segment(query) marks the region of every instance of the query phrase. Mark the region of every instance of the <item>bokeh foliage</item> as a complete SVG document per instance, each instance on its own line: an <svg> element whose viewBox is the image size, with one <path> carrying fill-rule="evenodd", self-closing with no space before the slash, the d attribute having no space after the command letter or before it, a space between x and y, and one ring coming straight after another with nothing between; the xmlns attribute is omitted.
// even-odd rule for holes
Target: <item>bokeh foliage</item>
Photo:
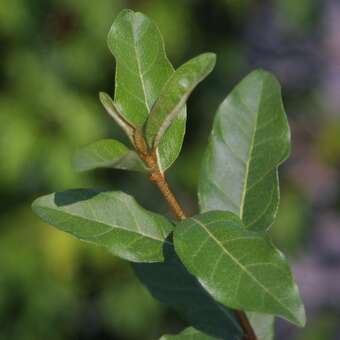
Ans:
<svg viewBox="0 0 340 340"><path fill-rule="evenodd" d="M336 58L333 46L325 44L331 37L330 20L325 20L331 1L305 0L241 1L117 0L85 1L63 0L1 0L0 5L0 201L0 339L156 339L161 333L173 333L185 326L177 315L156 303L138 283L130 267L99 249L92 249L42 224L31 213L29 203L42 193L74 187L104 186L118 190L122 189L136 196L146 208L168 212L155 188L141 175L123 175L119 170L80 174L73 171L70 160L76 148L105 137L125 138L100 106L97 93L102 90L112 94L114 83L114 61L106 45L106 35L115 16L121 8L128 7L145 12L157 22L165 38L168 55L175 66L207 49L218 54L217 69L189 100L188 127L183 153L169 174L175 190L190 214L198 211L194 194L197 183L197 171L217 106L230 90L249 70L259 66L272 70L283 83L286 107L293 130L293 156L281 172L282 199L277 223L273 228L273 235L280 246L298 259L297 270L302 283L302 295L309 282L304 273L312 273L314 278L330 273L332 268L339 270L340 255L329 246L322 247L316 238L321 228L327 246L339 232L339 193L337 189L340 156L339 137L339 110L334 110L331 102L335 100L327 89L338 86L329 76ZM311 320L306 329L297 331L280 323L278 327L278 339L335 339L339 331L337 322L340 300L329 301L316 291L309 295L307 288L305 300ZM325 45L324 55L318 52ZM339 42L339 35L332 38Z"/></svg>

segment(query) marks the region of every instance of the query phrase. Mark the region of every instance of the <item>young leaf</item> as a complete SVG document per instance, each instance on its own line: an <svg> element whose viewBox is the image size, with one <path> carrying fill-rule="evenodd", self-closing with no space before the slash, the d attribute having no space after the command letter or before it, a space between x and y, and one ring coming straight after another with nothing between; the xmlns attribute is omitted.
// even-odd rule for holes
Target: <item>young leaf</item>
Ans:
<svg viewBox="0 0 340 340"><path fill-rule="evenodd" d="M242 336L242 330L237 320L233 311L229 310L215 301L204 289L193 275L191 275L181 262L174 250L172 244L166 243L164 246L164 262L160 263L144 264L134 264L134 268L140 280L157 300L175 309L193 326L197 329L209 335L220 339L241 340Z"/></svg>
<svg viewBox="0 0 340 340"><path fill-rule="evenodd" d="M277 80L270 74L260 69L249 74L231 93L219 108L214 123L207 151L203 161L199 183L199 198L201 211L218 210L230 211L238 215L246 227L255 230L267 230L273 222L278 208L279 195L277 167L288 157L290 150L290 131L282 103L280 86Z"/></svg>
<svg viewBox="0 0 340 340"><path fill-rule="evenodd" d="M149 114L151 108L159 95L160 91L164 84L173 73L173 69L165 53L164 44L158 28L150 19L143 14L129 10L124 10L119 13L112 26L108 36L108 46L116 60L116 73L115 102L118 106L125 117L135 126L142 126Z"/></svg>
<svg viewBox="0 0 340 340"><path fill-rule="evenodd" d="M157 100L153 106L146 122L145 133L148 144L151 149L157 147L162 137L173 121L183 108L188 98L193 90L214 68L216 60L215 54L211 53L204 53L188 61L176 70L165 84Z"/></svg>
<svg viewBox="0 0 340 340"><path fill-rule="evenodd" d="M108 45L116 60L115 102L117 107L131 125L141 128L146 120L152 107L159 95L164 85L174 71L172 66L166 56L162 37L157 26L147 17L141 13L136 13L130 10L123 10L117 17L112 26L108 36ZM159 147L159 154L161 170L164 171L172 164L179 154L183 141L185 130L186 114L186 110L183 110L174 123L164 136L164 140Z"/></svg>
<svg viewBox="0 0 340 340"><path fill-rule="evenodd" d="M52 194L38 198L33 203L32 207L35 213L43 220L59 229L71 234L77 238L104 247L113 254L133 262L157 262L163 260L163 245L173 226L162 216L148 211L139 206L133 197L121 192L110 192L81 189Z"/></svg>
<svg viewBox="0 0 340 340"><path fill-rule="evenodd" d="M297 287L294 281L288 264L282 253L275 248L265 234L248 230L242 224L238 216L228 212L208 212L180 222L175 229L174 234L175 250L189 271L198 278L203 287L219 302L229 307L249 311L278 315L301 327L305 324L305 311Z"/></svg>
<svg viewBox="0 0 340 340"><path fill-rule="evenodd" d="M116 106L112 99L108 94L104 92L100 92L99 95L100 100L102 104L107 112L126 133L133 145L134 143L134 135L135 129L133 125L127 121L119 110Z"/></svg>
<svg viewBox="0 0 340 340"><path fill-rule="evenodd" d="M149 171L140 159L136 152L128 149L124 144L112 139L103 139L95 142L78 150L73 159L73 165L77 171L85 171L100 168L111 168L127 170L132 170L146 173Z"/></svg>
<svg viewBox="0 0 340 340"><path fill-rule="evenodd" d="M162 336L159 340L212 340L217 339L212 337L211 337L199 331L194 328L191 327L186 329L180 333L176 335L166 335Z"/></svg>

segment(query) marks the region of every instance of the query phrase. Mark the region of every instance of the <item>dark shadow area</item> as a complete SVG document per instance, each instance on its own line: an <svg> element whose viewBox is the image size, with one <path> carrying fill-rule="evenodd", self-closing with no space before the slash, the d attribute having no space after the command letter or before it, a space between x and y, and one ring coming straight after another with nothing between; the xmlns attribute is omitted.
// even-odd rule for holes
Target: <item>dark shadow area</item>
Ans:
<svg viewBox="0 0 340 340"><path fill-rule="evenodd" d="M196 278L187 271L177 255L171 243L164 243L164 263L140 264L132 264L138 277L154 297L162 303L173 308L188 322L196 328L212 336L225 339L234 340L238 340L242 331L239 327L235 317L234 313L223 306L215 302L200 284ZM172 242L172 236L169 236L167 241Z"/></svg>
<svg viewBox="0 0 340 340"><path fill-rule="evenodd" d="M110 190L96 189L72 189L61 192L59 192L55 193L54 198L55 204L60 207L72 204L79 202L88 200L94 197L103 192L107 192Z"/></svg>

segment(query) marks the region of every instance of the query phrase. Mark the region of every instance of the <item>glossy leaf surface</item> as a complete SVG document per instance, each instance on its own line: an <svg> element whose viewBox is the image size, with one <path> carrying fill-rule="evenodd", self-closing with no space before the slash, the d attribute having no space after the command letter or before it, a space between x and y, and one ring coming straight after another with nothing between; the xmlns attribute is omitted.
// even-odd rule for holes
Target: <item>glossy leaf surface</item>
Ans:
<svg viewBox="0 0 340 340"><path fill-rule="evenodd" d="M262 70L258 70L253 72L240 82L218 109L214 122L209 144L203 161L199 184L199 199L201 211L218 210L231 211L239 216L246 227L255 230L267 230L273 222L277 211L279 199L278 177L277 168L288 156L290 151L290 131L282 103L280 86L277 80L270 74Z"/></svg>
<svg viewBox="0 0 340 340"><path fill-rule="evenodd" d="M108 45L116 60L115 104L119 110L130 124L136 127L142 127L148 116L165 83L174 72L173 68L166 56L163 41L158 28L150 19L141 13L130 11L132 10L123 10L117 17L112 26L108 36ZM164 141L160 144L159 149L160 164L163 171L169 167L177 157L181 148L185 131L186 112L183 110L174 123L164 136Z"/></svg>
<svg viewBox="0 0 340 340"><path fill-rule="evenodd" d="M194 328L191 327L186 329L180 333L175 335L165 335L160 338L160 340L212 340L217 339L212 337L211 337L199 331Z"/></svg>
<svg viewBox="0 0 340 340"><path fill-rule="evenodd" d="M100 168L111 168L144 172L148 171L144 164L140 159L137 153L127 148L124 144L112 139L107 139L103 140L100 140L82 148L77 151L73 159L73 165L77 171L85 171Z"/></svg>
<svg viewBox="0 0 340 340"><path fill-rule="evenodd" d="M208 212L180 222L176 227L174 233L174 242L176 251L180 258L191 273L197 277L202 285L217 301L229 307L249 311L278 315L300 326L305 325L305 312L300 296L287 262L282 253L275 248L265 234L251 231L243 226L238 216L227 212Z"/></svg>
<svg viewBox="0 0 340 340"><path fill-rule="evenodd" d="M41 197L34 201L32 206L35 213L46 222L68 233L81 240L105 247L111 253L125 259L135 262L155 262L163 260L163 244L167 236L172 229L172 225L164 217L146 210L139 206L133 197L121 192L113 192L79 189L77 190L70 190Z"/></svg>
<svg viewBox="0 0 340 340"><path fill-rule="evenodd" d="M167 81L162 90L159 97L153 106L146 122L145 133L148 144L151 149L157 147L162 137L173 121L185 105L188 98L193 90L214 68L216 60L215 54L211 53L204 53L190 60L178 68Z"/></svg>
<svg viewBox="0 0 340 340"><path fill-rule="evenodd" d="M134 264L135 270L139 278L157 300L175 309L192 325L197 329L211 336L218 338L233 340L241 340L242 332L234 313L218 303L207 293L197 280L183 265L174 250L172 244L165 244L164 253L165 260L161 263L143 264Z"/></svg>

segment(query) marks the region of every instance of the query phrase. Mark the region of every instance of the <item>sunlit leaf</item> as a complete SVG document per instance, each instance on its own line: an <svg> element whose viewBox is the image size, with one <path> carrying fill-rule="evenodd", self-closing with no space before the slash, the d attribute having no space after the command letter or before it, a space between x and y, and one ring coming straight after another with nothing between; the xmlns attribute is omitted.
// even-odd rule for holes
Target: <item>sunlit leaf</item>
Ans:
<svg viewBox="0 0 340 340"><path fill-rule="evenodd" d="M165 83L174 72L173 68L166 56L163 41L158 28L150 19L143 14L129 10L123 10L117 17L112 26L108 36L108 45L116 60L115 104L118 110L132 126L138 127L142 127L148 116ZM159 147L160 166L163 171L167 169L174 161L177 157L181 148L185 131L186 112L183 110L164 136L164 140Z"/></svg>
<svg viewBox="0 0 340 340"><path fill-rule="evenodd" d="M159 97L154 105L146 122L145 130L146 138L151 149L157 147L162 137L166 131L171 125L174 120L185 105L188 98L193 90L212 70L215 65L216 57L214 53L205 53L190 60L178 68L166 83L161 92Z"/></svg>
<svg viewBox="0 0 340 340"><path fill-rule="evenodd" d="M231 93L219 108L214 123L207 151L204 158L199 183L199 199L202 212L212 210L224 210L233 212L239 216L246 227L256 230L267 230L273 222L277 212L279 196L277 167L288 157L290 150L290 131L282 103L280 86L277 80L270 74L260 69L249 74Z"/></svg>
<svg viewBox="0 0 340 340"><path fill-rule="evenodd" d="M81 240L105 247L110 253L134 262L155 262L163 260L163 245L173 226L164 217L146 210L139 206L133 197L121 192L114 192L80 189L46 195L34 201L32 206L35 213L46 222L68 233Z"/></svg>
<svg viewBox="0 0 340 340"><path fill-rule="evenodd" d="M198 278L203 287L219 302L229 307L249 311L272 314L280 316L299 326L303 326L305 322L305 314L303 304L299 295L298 289L294 281L287 261L281 252L276 249L264 233L251 231L244 227L238 216L228 212L215 212L206 213L184 220L177 225L174 232L174 242L176 251L182 261L189 271Z"/></svg>

